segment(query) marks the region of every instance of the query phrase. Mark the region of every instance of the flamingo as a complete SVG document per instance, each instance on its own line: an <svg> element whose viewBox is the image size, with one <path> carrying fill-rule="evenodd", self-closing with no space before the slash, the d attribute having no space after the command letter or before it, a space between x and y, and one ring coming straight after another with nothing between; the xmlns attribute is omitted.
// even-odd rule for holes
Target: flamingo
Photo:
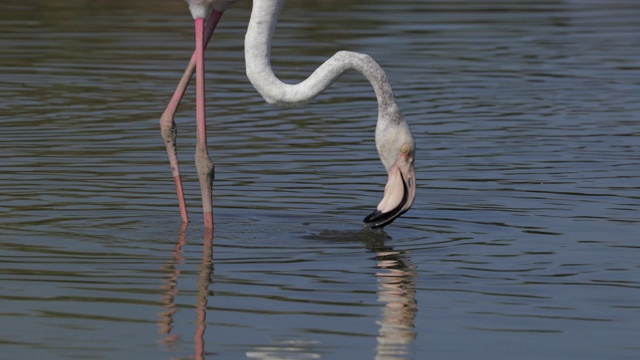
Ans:
<svg viewBox="0 0 640 360"><path fill-rule="evenodd" d="M378 113L375 134L376 149L388 175L383 197L374 212L364 218L363 223L367 228L382 228L410 209L415 199L416 183L414 166L415 142L410 129L396 103L391 86L383 70L369 55L346 51L339 51L317 68L306 80L294 85L284 83L275 76L270 63L270 51L274 30L285 0L253 0L252 10L245 38L245 51L246 73L253 86L269 104L284 106L294 106L306 104L329 87L344 72L350 70L358 71L371 83L377 99ZM212 199L211 192L214 168L207 151L206 130L204 72L204 50L224 11L237 0L185 0L188 4L195 23L195 51L160 121L161 132L166 145L176 189L182 221L187 224L188 219L175 149L176 131L174 117L178 105L195 69L196 75L196 111L197 137L195 161L201 189L205 228L213 229Z"/></svg>

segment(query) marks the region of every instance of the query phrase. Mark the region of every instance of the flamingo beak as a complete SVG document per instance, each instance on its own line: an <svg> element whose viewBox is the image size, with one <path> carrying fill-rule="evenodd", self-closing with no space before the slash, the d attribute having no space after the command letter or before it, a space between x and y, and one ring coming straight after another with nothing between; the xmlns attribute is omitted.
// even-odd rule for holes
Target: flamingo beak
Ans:
<svg viewBox="0 0 640 360"><path fill-rule="evenodd" d="M410 209L414 201L416 192L414 163L405 156L401 156L396 163L388 171L388 181L385 187L383 198L374 212L364 218L364 226L371 228L381 228L390 223Z"/></svg>

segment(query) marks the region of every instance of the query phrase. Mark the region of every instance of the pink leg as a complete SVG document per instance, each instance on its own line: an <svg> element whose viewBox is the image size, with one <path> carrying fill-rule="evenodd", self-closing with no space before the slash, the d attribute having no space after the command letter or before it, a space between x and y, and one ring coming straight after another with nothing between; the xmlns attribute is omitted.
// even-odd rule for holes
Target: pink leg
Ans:
<svg viewBox="0 0 640 360"><path fill-rule="evenodd" d="M214 167L207 150L206 119L205 105L204 50L204 19L199 18L195 19L196 49L196 109L197 131L197 138L195 158L195 162L201 188L204 222L205 228L213 228L212 199L212 183L214 172Z"/></svg>
<svg viewBox="0 0 640 360"><path fill-rule="evenodd" d="M189 64L185 70L181 79L170 101L162 115L160 121L161 132L165 143L176 188L182 222L187 223L188 219L182 184L180 176L178 162L176 152L176 141L177 133L174 118L175 113L180 102L189 83L196 66L196 53L195 50ZM223 13L215 10L213 10L206 25L206 40L204 46L206 47Z"/></svg>

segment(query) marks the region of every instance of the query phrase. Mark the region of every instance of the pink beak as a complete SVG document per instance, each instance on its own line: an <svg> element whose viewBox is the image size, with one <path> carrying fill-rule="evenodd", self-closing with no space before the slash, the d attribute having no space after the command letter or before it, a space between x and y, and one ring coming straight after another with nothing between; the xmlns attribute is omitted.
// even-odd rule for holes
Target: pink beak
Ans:
<svg viewBox="0 0 640 360"><path fill-rule="evenodd" d="M416 192L415 181L415 171L412 163L407 163L400 158L388 171L388 181L385 187L383 199L379 204L376 210L364 219L365 226L371 228L379 228L389 224L410 209L414 201Z"/></svg>

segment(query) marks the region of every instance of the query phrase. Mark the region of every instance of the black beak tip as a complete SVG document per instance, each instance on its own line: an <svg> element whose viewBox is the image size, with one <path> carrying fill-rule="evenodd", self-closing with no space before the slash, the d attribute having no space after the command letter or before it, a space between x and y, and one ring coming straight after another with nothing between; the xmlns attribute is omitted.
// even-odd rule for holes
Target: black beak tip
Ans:
<svg viewBox="0 0 640 360"><path fill-rule="evenodd" d="M381 228L391 223L398 217L405 213L408 209L403 209L404 205L407 203L408 189L406 182L402 176L403 192L403 197L400 203L392 210L384 213L376 209L373 213L364 218L363 222L365 226L372 229Z"/></svg>
<svg viewBox="0 0 640 360"><path fill-rule="evenodd" d="M364 218L363 222L366 227L372 229L381 228L391 222L395 217L388 213L383 213L378 210L376 210Z"/></svg>

